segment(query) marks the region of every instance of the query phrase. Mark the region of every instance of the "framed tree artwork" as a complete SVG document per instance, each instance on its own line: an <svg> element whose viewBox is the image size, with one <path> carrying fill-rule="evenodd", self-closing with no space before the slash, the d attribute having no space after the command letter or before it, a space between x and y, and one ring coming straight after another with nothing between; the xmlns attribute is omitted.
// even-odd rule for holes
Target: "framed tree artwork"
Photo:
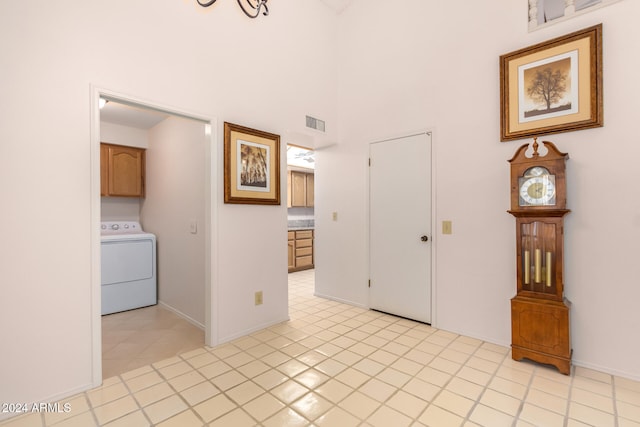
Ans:
<svg viewBox="0 0 640 427"><path fill-rule="evenodd" d="M501 137L502 142L534 136L571 131L603 126L602 61L602 23L589 28L500 56Z"/></svg>
<svg viewBox="0 0 640 427"><path fill-rule="evenodd" d="M225 122L224 127L224 203L272 205L280 205L280 136L234 124Z"/></svg>

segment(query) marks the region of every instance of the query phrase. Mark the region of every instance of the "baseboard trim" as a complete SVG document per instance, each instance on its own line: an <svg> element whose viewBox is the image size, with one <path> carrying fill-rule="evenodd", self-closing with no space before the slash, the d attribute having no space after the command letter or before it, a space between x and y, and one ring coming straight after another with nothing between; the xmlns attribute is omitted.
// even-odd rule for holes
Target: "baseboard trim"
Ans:
<svg viewBox="0 0 640 427"><path fill-rule="evenodd" d="M220 338L218 345L224 344L234 340L240 338L247 336L255 332L257 332L275 325L280 324L286 322L290 320L289 316L285 317L285 318L264 323L255 327L236 333Z"/></svg>
<svg viewBox="0 0 640 427"><path fill-rule="evenodd" d="M171 306L163 301L158 301L159 306L160 305L164 308L170 311L202 330L205 330L205 325L192 318L179 310Z"/></svg>
<svg viewBox="0 0 640 427"><path fill-rule="evenodd" d="M314 296L342 303L361 308L369 310L371 308L366 305L347 300L342 299L327 295L322 294L320 293L314 292Z"/></svg>

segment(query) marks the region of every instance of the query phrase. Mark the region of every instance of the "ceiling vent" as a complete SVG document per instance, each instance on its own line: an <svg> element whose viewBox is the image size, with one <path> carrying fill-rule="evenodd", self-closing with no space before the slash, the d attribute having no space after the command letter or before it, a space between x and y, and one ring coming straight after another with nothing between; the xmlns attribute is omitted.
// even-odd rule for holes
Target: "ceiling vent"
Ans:
<svg viewBox="0 0 640 427"><path fill-rule="evenodd" d="M306 127L314 129L323 132L325 132L325 121L324 121L310 116L306 116Z"/></svg>

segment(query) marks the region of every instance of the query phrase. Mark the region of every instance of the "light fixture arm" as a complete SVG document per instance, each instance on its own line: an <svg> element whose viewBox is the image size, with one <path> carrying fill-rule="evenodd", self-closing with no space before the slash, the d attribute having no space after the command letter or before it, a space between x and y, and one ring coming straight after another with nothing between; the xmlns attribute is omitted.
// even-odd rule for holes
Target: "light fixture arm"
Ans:
<svg viewBox="0 0 640 427"><path fill-rule="evenodd" d="M263 7L265 8L262 14L267 17L269 13L267 5L267 0L238 0L238 3L245 15L251 18L256 18L260 13ZM208 7L214 4L218 0L197 0L198 4L203 7ZM243 5L243 1L247 3L250 9ZM251 13L251 10L256 11Z"/></svg>

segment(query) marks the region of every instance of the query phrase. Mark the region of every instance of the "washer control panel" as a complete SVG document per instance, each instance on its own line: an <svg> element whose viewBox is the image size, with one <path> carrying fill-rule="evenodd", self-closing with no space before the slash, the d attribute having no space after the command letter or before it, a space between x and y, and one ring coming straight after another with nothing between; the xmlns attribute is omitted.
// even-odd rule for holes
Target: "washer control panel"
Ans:
<svg viewBox="0 0 640 427"><path fill-rule="evenodd" d="M135 221L102 221L101 224L101 235L112 234L129 234L142 233L143 231L141 226L139 222Z"/></svg>

